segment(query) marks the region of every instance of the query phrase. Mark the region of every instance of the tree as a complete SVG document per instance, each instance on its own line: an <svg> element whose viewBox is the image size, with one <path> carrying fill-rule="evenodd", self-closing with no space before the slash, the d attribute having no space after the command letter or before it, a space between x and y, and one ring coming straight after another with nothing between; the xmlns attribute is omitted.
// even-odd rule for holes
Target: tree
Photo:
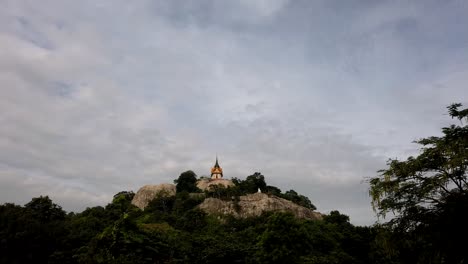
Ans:
<svg viewBox="0 0 468 264"><path fill-rule="evenodd" d="M281 194L281 190L277 187L268 185L267 187L266 185L266 193L278 196L282 195Z"/></svg>
<svg viewBox="0 0 468 264"><path fill-rule="evenodd" d="M442 137L434 136L421 139L414 142L421 146L420 154L415 157L410 157L404 161L392 159L387 162L388 168L379 171L380 175L370 179L370 195L372 199L372 205L378 216L384 216L391 211L396 216L387 223L392 228L399 232L406 232L412 235L419 234L419 238L427 242L430 249L423 247L420 252L429 252L434 255L428 257L433 260L437 258L441 261L447 261L449 252L440 247L436 248L436 239L442 239L441 233L447 232L447 225L459 223L460 219L467 219L464 210L468 194L467 174L468 160L468 127L466 123L468 119L468 109L460 110L461 104L454 104L447 107L450 116L459 120L461 125L452 125L442 128ZM468 235L466 225L456 225L456 228L452 228L452 237L457 237L461 234ZM467 260L465 251L461 250L457 255L458 259L454 263L460 263L463 259ZM451 243L456 248L456 241L450 239L445 236L446 240L441 242L446 245ZM439 224L443 219L444 225ZM453 255L449 258L453 260Z"/></svg>
<svg viewBox="0 0 468 264"><path fill-rule="evenodd" d="M265 177L259 172L255 172L254 174L249 176L244 180L240 180L236 178L233 178L233 182L239 189L241 194L245 194L256 193L259 189L263 192L267 190L267 185L265 181Z"/></svg>
<svg viewBox="0 0 468 264"><path fill-rule="evenodd" d="M265 231L260 236L260 238L257 244L258 251L256 253L258 263L298 263L299 257L310 249L309 240L306 234L302 228L301 222L291 214L283 213L276 213L269 217L265 226Z"/></svg>
<svg viewBox="0 0 468 264"><path fill-rule="evenodd" d="M59 205L55 204L48 196L41 196L33 199L23 207L7 204L0 207L0 252L2 252L0 259L0 263L48 263L52 254L63 247L61 241L67 234L64 224L66 219L66 215Z"/></svg>
<svg viewBox="0 0 468 264"><path fill-rule="evenodd" d="M349 224L349 216L342 214L338 211L336 210L332 210L329 215L325 215L324 220L329 223L340 225L344 225Z"/></svg>
<svg viewBox="0 0 468 264"><path fill-rule="evenodd" d="M308 208L312 210L316 210L317 208L311 202L309 198L303 195L298 194L297 192L293 190L288 190L290 191L286 191L284 195L280 195L280 197L284 198L293 202L301 206Z"/></svg>
<svg viewBox="0 0 468 264"><path fill-rule="evenodd" d="M53 203L51 199L47 196L41 196L37 198L33 198L30 202L25 205L25 207L31 214L34 218L40 221L44 222L48 222L56 220L63 220L66 214L59 205Z"/></svg>
<svg viewBox="0 0 468 264"><path fill-rule="evenodd" d="M131 263L168 263L164 260L167 258L168 246L161 236L153 236L140 229L129 215L124 215L121 219L117 220L112 225L107 227L103 232L90 241L87 254L80 259L80 263L118 263L122 264Z"/></svg>
<svg viewBox="0 0 468 264"><path fill-rule="evenodd" d="M105 207L107 214L111 219L116 220L120 218L122 214L129 212L130 210L134 210L137 209L134 205L130 204L135 194L132 192L125 191L121 191L113 196L113 198L112 202Z"/></svg>
<svg viewBox="0 0 468 264"><path fill-rule="evenodd" d="M196 186L197 180L197 176L193 171L189 170L189 171L184 172L177 178L179 179L174 180L174 183L176 183L176 192L181 192L186 191L190 193L191 192L200 192L201 190Z"/></svg>

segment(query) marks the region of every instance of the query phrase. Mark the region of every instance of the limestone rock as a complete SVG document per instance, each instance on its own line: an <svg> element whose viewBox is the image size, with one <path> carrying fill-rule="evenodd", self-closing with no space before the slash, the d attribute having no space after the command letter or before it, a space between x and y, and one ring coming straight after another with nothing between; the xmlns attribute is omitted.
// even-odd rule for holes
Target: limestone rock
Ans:
<svg viewBox="0 0 468 264"><path fill-rule="evenodd" d="M208 198L204 200L204 202L199 205L199 208L209 214L228 215L233 215L234 217L243 218L259 216L264 212L289 212L299 218L315 220L322 220L322 214L313 211L307 208L297 205L292 202L276 196L262 193L255 193L243 196L240 196L236 206L236 201L225 201L214 198Z"/></svg>
<svg viewBox="0 0 468 264"><path fill-rule="evenodd" d="M223 179L213 179L201 178L197 183L197 187L203 191L208 190L213 186L218 185L220 185L225 188L232 186L234 186L234 184L231 180Z"/></svg>
<svg viewBox="0 0 468 264"><path fill-rule="evenodd" d="M315 220L322 220L322 214L301 206L282 198L273 195L262 193L256 193L238 197L238 201L225 201L214 198L207 198L197 207L209 214L220 215L233 215L234 217L243 218L259 216L264 212L289 212L299 218ZM174 196L176 193L176 186L173 184L160 184L158 185L145 185L139 189L132 200L132 204L142 209L146 207L150 201L159 196ZM224 187L234 186L231 180L219 179L214 180L208 179L202 179L197 182L197 187L203 190L210 188L215 185L221 185ZM190 196L203 196L203 193L194 193Z"/></svg>
<svg viewBox="0 0 468 264"><path fill-rule="evenodd" d="M173 184L160 184L156 185L146 185L140 188L135 195L131 203L141 209L144 209L148 204L151 201L158 196L174 196L176 193L176 186Z"/></svg>

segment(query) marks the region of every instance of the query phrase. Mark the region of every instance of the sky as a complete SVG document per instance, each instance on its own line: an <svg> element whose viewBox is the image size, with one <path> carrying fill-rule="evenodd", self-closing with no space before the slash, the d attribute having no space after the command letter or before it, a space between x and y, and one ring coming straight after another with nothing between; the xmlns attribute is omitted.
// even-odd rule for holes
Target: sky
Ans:
<svg viewBox="0 0 468 264"><path fill-rule="evenodd" d="M86 0L0 0L0 203L13 202L21 205L40 195L47 195L66 210L78 212L88 207L107 204L118 191L134 191L146 184L170 183L186 170L192 170L199 176L208 175L217 155L226 178L242 178L260 171L268 183L286 191L292 189L309 197L320 212L327 213L334 209L349 215L353 224L368 225L378 220L370 205L367 179L378 175L377 170L385 168L388 158L404 159L418 153L418 146L412 143L415 139L440 134L440 128L454 122L446 114L446 106L457 101L468 105L468 1L368 1L249 0L229 1L203 0L196 1L168 0L164 1Z"/></svg>

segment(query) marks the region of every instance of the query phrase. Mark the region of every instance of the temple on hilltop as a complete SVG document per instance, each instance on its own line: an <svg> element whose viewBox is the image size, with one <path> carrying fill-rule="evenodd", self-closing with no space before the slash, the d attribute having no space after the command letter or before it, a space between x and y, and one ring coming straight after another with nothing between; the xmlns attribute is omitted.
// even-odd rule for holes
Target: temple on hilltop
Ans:
<svg viewBox="0 0 468 264"><path fill-rule="evenodd" d="M216 161L214 166L211 170L211 179L222 179L223 177L223 171L221 167L219 165L217 155L216 157Z"/></svg>

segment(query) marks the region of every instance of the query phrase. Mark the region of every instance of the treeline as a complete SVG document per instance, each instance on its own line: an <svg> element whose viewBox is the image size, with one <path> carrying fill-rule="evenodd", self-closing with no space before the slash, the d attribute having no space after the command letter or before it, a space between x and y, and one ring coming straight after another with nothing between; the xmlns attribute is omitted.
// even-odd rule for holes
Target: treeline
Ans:
<svg viewBox="0 0 468 264"><path fill-rule="evenodd" d="M258 217L241 219L208 215L196 207L205 199L205 195L194 195L180 188L174 196L159 196L150 202L143 212L131 203L134 192L119 192L108 205L89 208L80 213L67 213L47 196L34 198L24 206L7 203L0 206L0 263L186 263L389 263L465 263L461 261L444 261L449 257L441 254L433 258L434 248L454 251L453 259L460 260L466 252L460 249L466 244L453 235L458 231L462 237L466 232L464 212L467 203L465 199L451 201L454 210L442 218L446 226L434 226L404 231L388 224L365 227L351 225L347 215L334 211L318 221L298 219L287 213L266 213ZM435 217L426 222L440 223ZM436 238L443 239L440 243Z"/></svg>
<svg viewBox="0 0 468 264"><path fill-rule="evenodd" d="M8 203L0 206L0 263L393 263L388 261L389 255L381 237L390 234L389 230L379 226L369 227L352 226L347 216L335 211L325 216L323 221L317 221L298 219L291 214L283 213L266 213L258 217L239 219L230 216L220 217L207 214L196 208L207 197L216 197L225 199L256 192L260 189L264 192L284 197L298 203L303 203L310 208L315 208L309 199L292 190L283 193L276 187L267 185L264 176L257 172L243 180L233 179L234 186L229 188L215 188L202 195L193 195L197 192L201 192L196 186L197 176L191 171L186 171L176 179L177 191L175 196L159 196L148 204L144 212L131 204L134 193L125 191L118 193L108 205L89 208L80 213L67 213L47 196L35 198L23 206Z"/></svg>
<svg viewBox="0 0 468 264"><path fill-rule="evenodd" d="M376 248L374 239L378 230L372 227L357 227L350 224L348 217L335 210L322 221L303 220L295 218L292 214L278 213L266 213L258 217L243 219L237 219L231 216L223 217L208 215L196 207L207 197L229 198L256 192L260 189L264 192L285 197L299 203L304 203L304 198L293 190L283 193L277 188L266 184L264 176L257 172L243 180L234 179L234 186L229 188L215 188L202 195L192 195L200 191L196 186L197 176L191 171L186 171L176 179L177 191L175 196L159 196L148 204L144 211L132 205L133 192L121 192L115 195L112 202L104 207L99 206L87 209L80 213L67 213L47 196L35 198L24 206L5 204L0 206L1 263L367 263L380 260L380 254L370 248ZM309 208L316 208L306 199Z"/></svg>
<svg viewBox="0 0 468 264"><path fill-rule="evenodd" d="M350 224L348 217L336 211L325 217L323 221L300 220L290 214L278 213L268 213L256 218L238 219L229 216L222 219L206 214L195 207L204 199L183 191L172 197L160 197L152 201L144 211L130 204L134 194L130 192L122 192L114 196L113 202L106 206L89 208L80 213L66 213L46 196L35 198L24 206L5 204L0 206L0 211L1 263L361 263L380 262L383 253L374 241L379 229L372 227L357 227Z"/></svg>

